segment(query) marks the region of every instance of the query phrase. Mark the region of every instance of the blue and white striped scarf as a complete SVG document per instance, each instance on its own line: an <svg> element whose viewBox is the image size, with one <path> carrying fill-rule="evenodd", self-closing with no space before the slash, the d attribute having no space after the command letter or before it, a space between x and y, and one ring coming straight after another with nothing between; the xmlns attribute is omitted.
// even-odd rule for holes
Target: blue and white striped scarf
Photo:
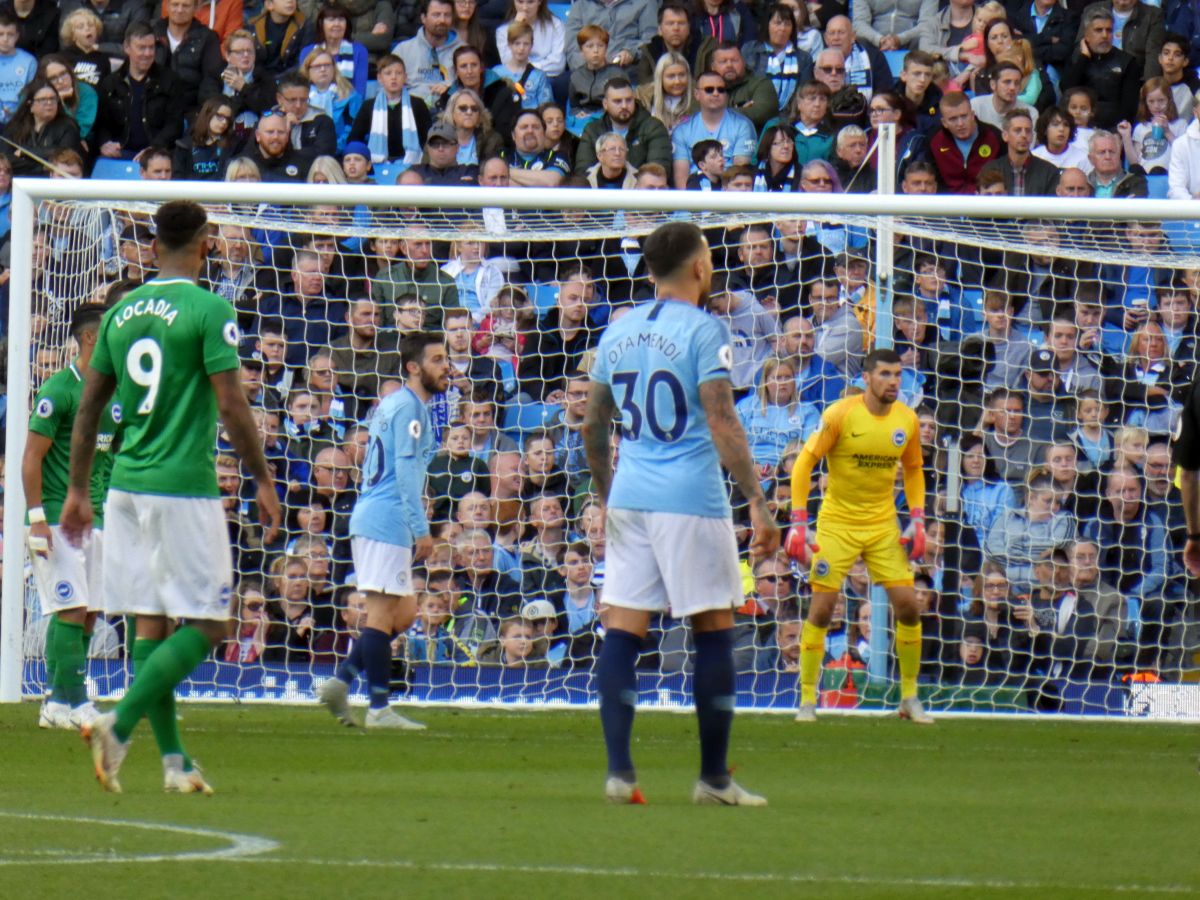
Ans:
<svg viewBox="0 0 1200 900"><path fill-rule="evenodd" d="M368 143L373 163L382 163L388 161L388 114L389 104L385 93L381 91L374 99ZM402 137L404 153L401 161L407 166L417 165L421 160L423 152L417 131L409 89L404 87L400 101L402 105Z"/></svg>

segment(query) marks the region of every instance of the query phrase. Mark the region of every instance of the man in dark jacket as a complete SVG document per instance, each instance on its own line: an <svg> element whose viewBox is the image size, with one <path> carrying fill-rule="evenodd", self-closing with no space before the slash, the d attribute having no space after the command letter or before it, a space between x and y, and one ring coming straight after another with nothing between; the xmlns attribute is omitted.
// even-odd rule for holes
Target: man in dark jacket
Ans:
<svg viewBox="0 0 1200 900"><path fill-rule="evenodd" d="M1139 76L1144 79L1161 75L1161 70L1158 59L1165 35L1163 10L1137 0L1101 0L1084 8L1084 18L1091 9L1102 9L1114 15L1114 43L1118 43L1121 50L1133 56L1137 60ZM1127 17L1122 28L1116 34L1116 16ZM1082 29L1075 39L1076 46L1084 38Z"/></svg>
<svg viewBox="0 0 1200 900"><path fill-rule="evenodd" d="M255 146L243 155L257 164L264 182L304 182L313 158L308 152L296 149L290 145L290 135L287 121L280 111L271 110L259 120L255 133Z"/></svg>
<svg viewBox="0 0 1200 900"><path fill-rule="evenodd" d="M154 34L148 22L136 21L129 28L123 45L127 60L119 70L103 80L99 89L100 103L95 125L94 138L103 157L130 159L148 145L171 146L179 135L181 119L174 79L170 71L155 62L156 43Z"/></svg>
<svg viewBox="0 0 1200 900"><path fill-rule="evenodd" d="M62 0L62 17L65 18L78 9L84 9L93 13L101 20L102 31L98 38L98 50L110 57L121 57L122 47L127 29L134 21L149 21L149 11L146 4L137 0Z"/></svg>
<svg viewBox="0 0 1200 900"><path fill-rule="evenodd" d="M204 101L219 94L222 88L221 77L225 65L218 36L213 30L195 20L196 0L169 0L167 7L167 18L158 20L153 27L158 46L156 61L175 76L175 113L193 111Z"/></svg>
<svg viewBox="0 0 1200 900"><path fill-rule="evenodd" d="M579 268L565 274L560 282L557 306L543 317L536 331L531 334L517 371L521 389L540 402L553 402L546 398L565 389L566 375L578 370L583 353L596 344L600 329L593 328L589 320L589 307L594 297L594 285L589 271Z"/></svg>
<svg viewBox="0 0 1200 900"><path fill-rule="evenodd" d="M309 104L310 83L308 79L297 71L286 75L279 80L276 95L277 106L284 114L289 126L290 143L294 149L303 151L311 157L337 155L337 136L333 120L321 110Z"/></svg>
<svg viewBox="0 0 1200 900"><path fill-rule="evenodd" d="M1009 0L1007 19L1014 32L1014 37L1022 37L1030 42L1035 58L1044 65L1054 66L1061 70L1080 40L1076 36L1076 23L1069 11L1055 0L1034 0L1032 6L1022 0Z"/></svg>
<svg viewBox="0 0 1200 900"><path fill-rule="evenodd" d="M1098 98L1091 126L1111 130L1122 120L1133 122L1136 114L1141 84L1141 69L1132 55L1116 48L1113 43L1113 15L1110 9L1097 5L1087 8L1083 20L1083 38L1062 75L1061 86L1063 90L1079 86L1091 88Z"/></svg>
<svg viewBox="0 0 1200 900"><path fill-rule="evenodd" d="M945 94L939 104L942 126L930 139L930 154L944 188L951 193L974 194L977 177L985 165L998 156L1003 146L999 130L992 126L978 121L965 94L957 91ZM959 143L970 145L965 159Z"/></svg>
<svg viewBox="0 0 1200 900"><path fill-rule="evenodd" d="M1026 109L1015 109L1005 115L1002 137L1008 151L1005 155L992 160L985 165L982 171L997 170L1004 178L1006 193L1011 196L1054 196L1059 178L1058 167L1038 157L1033 156L1030 151L1033 139L1033 119Z"/></svg>
<svg viewBox="0 0 1200 900"><path fill-rule="evenodd" d="M438 122L429 129L426 144L426 162L412 168L422 177L425 185L449 186L478 185L478 166L460 164L456 162L458 148L457 133L453 125L443 122Z"/></svg>
<svg viewBox="0 0 1200 900"><path fill-rule="evenodd" d="M638 75L637 83L641 85L653 83L655 70L660 57L668 51L674 51L685 57L694 73L702 70L715 43L711 36L704 36L690 27L691 11L678 0L666 0L657 13L658 25L657 34L639 48Z"/></svg>
<svg viewBox="0 0 1200 900"><path fill-rule="evenodd" d="M636 170L646 163L658 163L669 171L671 167L672 151L671 137L665 126L637 104L632 84L624 76L611 78L606 85L602 102L604 114L588 123L583 132L576 152L575 173L582 175L597 162L595 143L602 134L615 131L624 135L628 149L627 163Z"/></svg>
<svg viewBox="0 0 1200 900"><path fill-rule="evenodd" d="M736 43L726 41L721 43L712 54L710 67L724 78L729 94L728 108L736 111L749 118L758 131L779 114L778 95L772 82L766 76L748 72L741 50Z"/></svg>
<svg viewBox="0 0 1200 900"><path fill-rule="evenodd" d="M26 51L40 59L47 54L57 52L59 48L60 13L58 4L52 0L35 0L31 8L23 13L19 12L13 0L7 0L0 6L1 10L13 16L18 23L19 29L18 48Z"/></svg>

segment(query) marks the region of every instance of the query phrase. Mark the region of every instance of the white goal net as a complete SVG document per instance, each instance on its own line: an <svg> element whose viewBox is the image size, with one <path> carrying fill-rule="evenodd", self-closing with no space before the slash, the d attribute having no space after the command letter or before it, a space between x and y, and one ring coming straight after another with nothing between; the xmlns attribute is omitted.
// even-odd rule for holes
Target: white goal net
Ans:
<svg viewBox="0 0 1200 900"><path fill-rule="evenodd" d="M15 218L14 287L10 336L3 699L42 695L44 618L22 541L19 447L40 383L74 358L66 327L76 304L108 297L154 274L151 216L159 198L192 197L208 207L216 244L202 282L238 310L243 378L285 506L285 529L264 543L251 483L226 439L214 448L237 574L231 638L180 688L183 698L306 701L345 655L363 618L347 536L374 405L399 384L398 336L421 327L445 331L455 369L451 389L431 406L439 451L430 467L426 501L436 548L419 572L419 621L393 644L396 695L420 701L567 705L593 702L592 668L604 635L605 540L579 438L592 349L612 317L652 294L639 241L660 222L689 216L706 231L715 265L711 312L726 319L735 338L732 378L756 465L781 525L789 519L791 463L828 403L859 388L861 360L871 346L895 346L905 363L901 397L922 419L930 544L914 568L923 611L922 694L934 710L1200 717L1200 620L1180 556L1185 528L1167 446L1197 360L1200 234L1173 203L1036 200L502 189L457 190L243 185L38 185L31 223ZM782 556L744 565L745 598L735 614L739 706L783 710L796 705L798 636L808 597L807 575ZM883 709L897 699L890 613L860 562L846 580L827 642L820 698L827 708ZM689 703L691 636L681 623L657 620L638 663L643 703L672 706ZM127 680L127 621L103 618L92 641L88 684L98 697L119 696ZM731 484L735 521L749 518ZM817 478L809 511L819 513L821 483Z"/></svg>

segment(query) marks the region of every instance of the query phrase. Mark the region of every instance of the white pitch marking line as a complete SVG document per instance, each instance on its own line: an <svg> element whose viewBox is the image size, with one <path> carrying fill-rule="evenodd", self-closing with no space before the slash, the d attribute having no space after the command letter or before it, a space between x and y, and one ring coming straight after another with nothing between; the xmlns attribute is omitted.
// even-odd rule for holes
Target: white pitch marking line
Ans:
<svg viewBox="0 0 1200 900"><path fill-rule="evenodd" d="M866 876L777 873L672 872L623 867L610 868L587 866L555 865L532 865L467 862L442 863L434 862L422 863L409 860L350 860L262 857L241 857L227 860L238 863L351 867L459 872L463 871L502 874L565 875L618 878L642 878L751 883L838 884L868 887L937 888L1043 891L1068 889L1099 893L1105 891L1125 893L1170 894L1194 894L1197 888L1183 885L1091 885L997 879L943 878L891 878Z"/></svg>
<svg viewBox="0 0 1200 900"><path fill-rule="evenodd" d="M55 856L48 854L35 858L0 857L0 866L18 866L56 864L79 865L101 863L130 863L214 861L224 860L229 861L245 860L252 857L277 850L280 845L275 841L262 837L182 825L128 820L0 811L0 818L34 821L60 822L157 832L167 832L228 842L229 846L217 849L171 853L123 855L107 854L82 854Z"/></svg>

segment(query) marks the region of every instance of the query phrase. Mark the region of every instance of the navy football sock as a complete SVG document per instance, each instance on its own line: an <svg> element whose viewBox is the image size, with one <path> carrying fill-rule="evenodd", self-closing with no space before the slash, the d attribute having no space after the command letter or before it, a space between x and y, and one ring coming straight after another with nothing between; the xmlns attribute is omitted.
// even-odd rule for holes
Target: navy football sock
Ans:
<svg viewBox="0 0 1200 900"><path fill-rule="evenodd" d="M390 636L384 632L371 628L362 628L360 635L361 652L370 696L370 709L378 709L387 708L390 694L391 644Z"/></svg>
<svg viewBox="0 0 1200 900"><path fill-rule="evenodd" d="M336 677L351 686L364 668L363 643L361 634L359 638L355 639L346 658L337 668Z"/></svg>
<svg viewBox="0 0 1200 900"><path fill-rule="evenodd" d="M596 670L596 676L600 705L600 714L608 756L608 773L630 782L636 781L630 751L632 728L637 698L637 688L635 664L643 640L632 633L610 628L605 634Z"/></svg>
<svg viewBox="0 0 1200 900"><path fill-rule="evenodd" d="M696 649L693 686L701 749L701 779L718 788L727 786L730 780L728 772L727 753L733 717L736 689L733 661L733 629L694 633Z"/></svg>

